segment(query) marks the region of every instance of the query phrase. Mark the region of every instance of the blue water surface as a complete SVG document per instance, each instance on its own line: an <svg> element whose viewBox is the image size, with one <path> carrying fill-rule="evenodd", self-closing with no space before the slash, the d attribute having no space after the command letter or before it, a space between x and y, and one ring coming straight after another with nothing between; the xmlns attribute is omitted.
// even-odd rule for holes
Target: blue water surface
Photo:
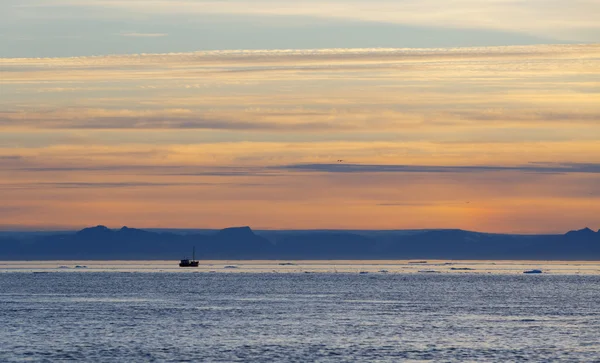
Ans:
<svg viewBox="0 0 600 363"><path fill-rule="evenodd" d="M219 362L254 361L278 361L289 362L390 361L500 362L513 361L598 361L600 357L600 276L433 274L362 274L144 273L95 272L50 273L13 272L0 274L0 362L34 361L159 362L202 361Z"/></svg>

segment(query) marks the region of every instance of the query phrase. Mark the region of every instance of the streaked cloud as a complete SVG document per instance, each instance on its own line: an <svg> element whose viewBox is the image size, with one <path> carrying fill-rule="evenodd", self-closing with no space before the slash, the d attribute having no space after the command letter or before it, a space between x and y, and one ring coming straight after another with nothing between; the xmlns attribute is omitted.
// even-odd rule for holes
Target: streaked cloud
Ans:
<svg viewBox="0 0 600 363"><path fill-rule="evenodd" d="M19 155L0 155L0 160L5 161L9 161L11 162L20 160L23 158Z"/></svg>
<svg viewBox="0 0 600 363"><path fill-rule="evenodd" d="M118 34L125 37L139 37L143 38L148 37L146 38L164 37L169 35L165 33L149 33L131 32L124 32Z"/></svg>
<svg viewBox="0 0 600 363"><path fill-rule="evenodd" d="M158 0L151 1L137 0L118 1L108 0L45 0L16 5L23 8L30 7L93 8L105 10L113 9L125 14L172 15L180 16L189 14L202 15L219 14L251 16L301 16L310 18L343 19L367 22L393 23L412 25L439 26L454 28L493 29L539 35L548 35L562 40L597 41L599 27L595 16L600 10L598 2L591 0L578 0L567 2L557 0L511 1L483 0L485 1L465 0L453 1L451 5L441 0L424 0L392 1L386 0L368 1L325 1L307 0L292 2L267 0L250 2L246 1Z"/></svg>
<svg viewBox="0 0 600 363"><path fill-rule="evenodd" d="M506 166L492 165L434 166L436 165L375 165L345 164L341 162L336 164L299 164L282 166L281 169L290 170L335 173L470 173L493 172L516 172L539 173L558 173L562 174L571 173L585 173L600 174L600 164L558 163L531 163L527 165Z"/></svg>
<svg viewBox="0 0 600 363"><path fill-rule="evenodd" d="M138 226L203 227L216 228L245 223L257 228L467 228L485 231L562 231L585 223L593 227L600 207L600 159L599 46L593 44L423 49L336 49L217 51L158 54L102 55L91 57L1 59L0 96L0 176L3 201L7 208L0 225L31 225L43 220L45 225L125 224ZM139 37L139 42L154 41L153 37Z"/></svg>
<svg viewBox="0 0 600 363"><path fill-rule="evenodd" d="M146 188L169 187L198 186L224 186L226 185L232 187L259 185L255 183L204 183L200 182L196 183L189 183L167 182L162 183L137 181L135 182L59 182L29 183L9 184L4 184L0 183L0 189L4 189L8 190L13 189L44 189L48 188L65 189L102 189L125 188Z"/></svg>
<svg viewBox="0 0 600 363"><path fill-rule="evenodd" d="M7 75L0 81L10 92L2 103L0 122L4 130L65 129L98 130L187 129L232 131L231 137L236 138L234 132L251 131L255 133L276 132L282 133L301 132L351 135L368 131L397 135L398 140L432 139L436 140L451 139L458 135L475 135L469 141L500 141L499 136L521 142L524 137L550 140L594 137L600 115L595 89L600 79L600 73L595 65L600 49L597 45L569 46L495 47L440 49L352 49L232 51L41 59L0 59Z"/></svg>

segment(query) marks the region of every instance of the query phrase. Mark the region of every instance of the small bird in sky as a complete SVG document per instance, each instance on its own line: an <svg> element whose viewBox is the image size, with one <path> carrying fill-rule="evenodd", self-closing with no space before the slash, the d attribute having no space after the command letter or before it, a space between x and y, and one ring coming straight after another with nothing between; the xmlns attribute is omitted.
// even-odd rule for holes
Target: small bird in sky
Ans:
<svg viewBox="0 0 600 363"><path fill-rule="evenodd" d="M339 159L336 161L339 163L344 161L345 160Z"/></svg>

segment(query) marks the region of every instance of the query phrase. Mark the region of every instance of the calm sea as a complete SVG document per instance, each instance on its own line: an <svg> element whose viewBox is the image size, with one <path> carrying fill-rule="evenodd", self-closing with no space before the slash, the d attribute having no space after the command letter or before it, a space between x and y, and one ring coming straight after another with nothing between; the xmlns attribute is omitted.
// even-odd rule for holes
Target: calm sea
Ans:
<svg viewBox="0 0 600 363"><path fill-rule="evenodd" d="M298 264L272 264L273 271L226 273L240 266L222 264L218 272L179 273L150 269L124 272L120 269L59 267L55 261L52 268L6 264L0 268L0 362L34 361L159 362L203 361L214 362L257 361L332 361L441 361L445 362L580 361L600 361L600 276L593 274L561 274L483 273L443 264L406 264L413 272L378 272L391 266L361 265L353 271L304 273Z"/></svg>

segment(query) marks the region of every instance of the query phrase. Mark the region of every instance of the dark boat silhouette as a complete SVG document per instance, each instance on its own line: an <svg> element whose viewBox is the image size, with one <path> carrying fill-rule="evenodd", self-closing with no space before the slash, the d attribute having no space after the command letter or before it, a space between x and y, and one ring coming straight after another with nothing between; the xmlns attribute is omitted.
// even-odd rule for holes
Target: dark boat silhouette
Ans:
<svg viewBox="0 0 600 363"><path fill-rule="evenodd" d="M195 260L195 247L193 247L193 253L192 260L186 259L184 259L180 260L179 266L182 267L198 267L199 263L199 261Z"/></svg>

